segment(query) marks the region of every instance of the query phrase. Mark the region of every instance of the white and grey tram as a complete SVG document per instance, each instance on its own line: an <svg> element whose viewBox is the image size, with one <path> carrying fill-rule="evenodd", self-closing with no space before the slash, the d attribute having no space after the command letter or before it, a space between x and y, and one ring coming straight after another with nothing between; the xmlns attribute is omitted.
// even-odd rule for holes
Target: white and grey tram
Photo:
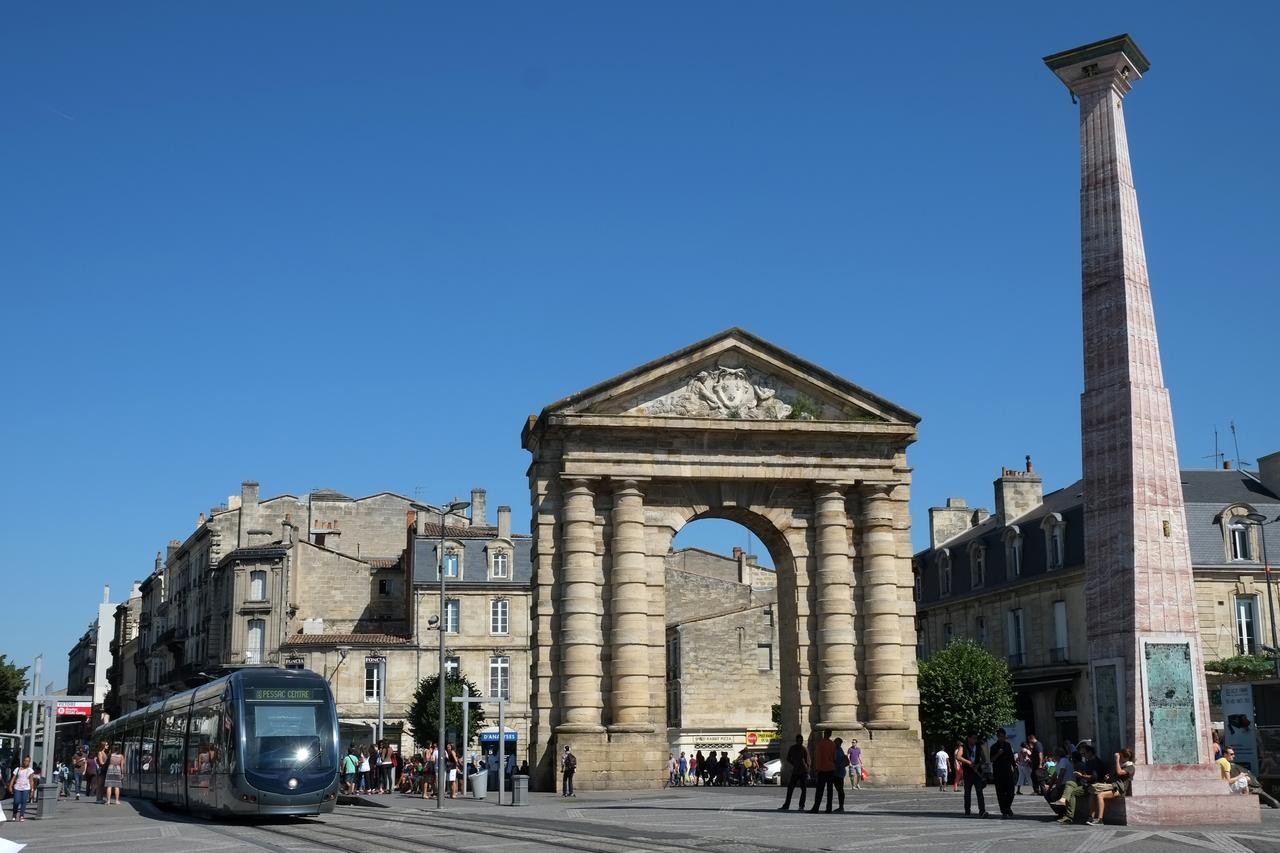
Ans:
<svg viewBox="0 0 1280 853"><path fill-rule="evenodd" d="M123 794L195 811L242 815L312 815L333 810L338 790L339 734L334 700L326 680L312 671L253 666L120 717L94 732L94 743L108 741L125 756Z"/></svg>

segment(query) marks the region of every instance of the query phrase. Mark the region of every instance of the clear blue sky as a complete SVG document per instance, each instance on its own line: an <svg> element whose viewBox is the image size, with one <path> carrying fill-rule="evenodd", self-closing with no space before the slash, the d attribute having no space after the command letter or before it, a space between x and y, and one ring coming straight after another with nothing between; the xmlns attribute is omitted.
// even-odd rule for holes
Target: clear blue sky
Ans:
<svg viewBox="0 0 1280 853"><path fill-rule="evenodd" d="M731 325L741 325L924 416L914 450L916 542L925 541L926 508L953 494L989 505L993 477L1031 452L1051 489L1078 477L1079 312L1077 115L1066 90L1040 63L1043 55L1128 30L1154 63L1129 99L1127 113L1162 342L1184 466L1208 465L1213 428L1235 420L1246 460L1277 449L1277 134L1276 4L1129 3L1125 4L578 3L9 3L0 26L0 111L3 415L0 419L0 571L9 600L0 650L24 662L43 650L61 687L67 654L108 582L118 599L171 537L186 538L200 513L255 477L266 495L324 486L359 495L389 488L435 501L484 484L527 530L526 454L518 444L524 417L557 398ZM696 541L726 549L744 537L713 526Z"/></svg>

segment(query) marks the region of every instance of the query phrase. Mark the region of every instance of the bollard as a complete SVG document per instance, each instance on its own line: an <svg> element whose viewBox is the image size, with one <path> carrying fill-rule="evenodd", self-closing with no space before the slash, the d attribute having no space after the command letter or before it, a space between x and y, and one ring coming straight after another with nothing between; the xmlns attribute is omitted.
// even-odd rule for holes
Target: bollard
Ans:
<svg viewBox="0 0 1280 853"><path fill-rule="evenodd" d="M29 815L34 819L44 819L54 817L60 788L60 784L47 782L39 785L39 798L33 810L29 803L28 809Z"/></svg>

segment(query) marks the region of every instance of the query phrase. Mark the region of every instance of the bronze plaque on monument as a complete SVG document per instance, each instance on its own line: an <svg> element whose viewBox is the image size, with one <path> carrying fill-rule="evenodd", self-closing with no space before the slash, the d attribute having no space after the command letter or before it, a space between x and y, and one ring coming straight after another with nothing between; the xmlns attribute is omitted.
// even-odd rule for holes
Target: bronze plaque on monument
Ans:
<svg viewBox="0 0 1280 853"><path fill-rule="evenodd" d="M1191 653L1189 643L1163 643L1149 642L1144 644L1149 730L1152 764L1197 764L1199 759Z"/></svg>

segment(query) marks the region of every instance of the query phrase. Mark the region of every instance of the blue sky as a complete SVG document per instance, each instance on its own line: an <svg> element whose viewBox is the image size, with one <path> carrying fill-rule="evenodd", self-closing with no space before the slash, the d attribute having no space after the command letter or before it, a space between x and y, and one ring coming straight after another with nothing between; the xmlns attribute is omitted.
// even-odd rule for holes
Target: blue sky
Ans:
<svg viewBox="0 0 1280 853"><path fill-rule="evenodd" d="M1278 74L1270 56L1280 14L1276 4L1198 4L500 3L12 3L0 28L0 126L4 413L0 421L0 568L10 600L0 650L24 662L42 650L62 687L66 652L92 617L104 582L122 595L169 539L188 536L199 514L255 477L266 495L329 486L355 495L390 489L436 501L482 485L528 529L527 456L518 443L524 417L562 396L732 325L740 325L924 416L912 454L917 543L926 539L926 508L956 494L989 506L993 477L1031 452L1051 489L1078 477L1080 391L1077 112L1039 57L1123 31L1131 32L1153 63L1128 100L1127 115L1164 356L1184 466L1208 465L1214 427L1236 421L1245 460L1280 449L1276 387ZM744 534L705 522L679 541L728 548Z"/></svg>

